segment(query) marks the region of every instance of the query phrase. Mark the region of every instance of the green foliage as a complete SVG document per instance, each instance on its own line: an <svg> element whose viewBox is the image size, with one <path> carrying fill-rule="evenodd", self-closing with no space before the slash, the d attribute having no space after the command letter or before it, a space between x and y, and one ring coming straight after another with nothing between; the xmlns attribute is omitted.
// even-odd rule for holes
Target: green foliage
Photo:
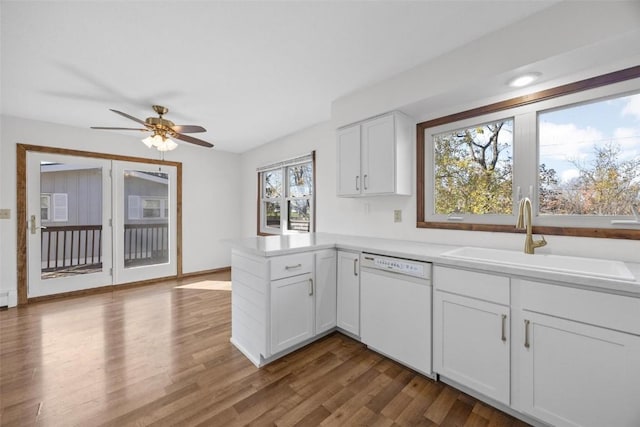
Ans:
<svg viewBox="0 0 640 427"><path fill-rule="evenodd" d="M509 134L507 139L499 136L501 132L511 132L513 122L508 120L434 136L435 162L435 213L440 214L458 213L481 214L512 214L512 168L511 159L508 155L511 144Z"/></svg>
<svg viewBox="0 0 640 427"><path fill-rule="evenodd" d="M602 147L594 146L594 158L590 163L571 162L579 172L579 176L567 182L559 184L554 169L547 170L542 164L540 170L540 212L544 214L599 215L631 215L631 207L640 203L640 158L622 159L620 146L615 144L608 144Z"/></svg>

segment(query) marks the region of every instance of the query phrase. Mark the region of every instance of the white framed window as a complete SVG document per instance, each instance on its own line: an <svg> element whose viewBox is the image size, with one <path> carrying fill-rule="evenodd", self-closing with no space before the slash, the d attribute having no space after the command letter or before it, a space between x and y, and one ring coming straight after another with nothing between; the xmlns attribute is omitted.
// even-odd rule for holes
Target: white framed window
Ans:
<svg viewBox="0 0 640 427"><path fill-rule="evenodd" d="M47 194L43 193L40 197L41 220L42 221L50 221L51 199L51 194Z"/></svg>
<svg viewBox="0 0 640 427"><path fill-rule="evenodd" d="M127 216L129 220L154 219L167 219L169 216L169 207L168 200L165 198L147 196L129 195L127 199L128 201Z"/></svg>
<svg viewBox="0 0 640 427"><path fill-rule="evenodd" d="M41 221L62 222L68 222L68 193L43 193L40 198L41 202Z"/></svg>
<svg viewBox="0 0 640 427"><path fill-rule="evenodd" d="M313 231L314 197L314 152L312 154L285 161L258 169L259 183L259 200L258 213L259 233L268 234L302 233Z"/></svg>
<svg viewBox="0 0 640 427"><path fill-rule="evenodd" d="M636 78L612 84L439 125L424 129L424 220L429 223L467 224L491 224L510 227L515 224L519 199L523 197L531 198L535 214L534 225L543 227L620 228L640 229L640 220L636 214L640 205L640 79Z"/></svg>

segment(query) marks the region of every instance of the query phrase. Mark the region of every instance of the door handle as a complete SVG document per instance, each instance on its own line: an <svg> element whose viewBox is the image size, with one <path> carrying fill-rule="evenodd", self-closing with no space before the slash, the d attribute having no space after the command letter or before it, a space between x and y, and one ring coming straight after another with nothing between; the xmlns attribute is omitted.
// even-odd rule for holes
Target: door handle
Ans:
<svg viewBox="0 0 640 427"><path fill-rule="evenodd" d="M36 217L35 215L31 215L30 218L30 230L31 234L36 234L37 230L40 229L45 229L48 227L44 226L36 226Z"/></svg>
<svg viewBox="0 0 640 427"><path fill-rule="evenodd" d="M366 174L364 174L363 178L363 182L364 190L367 190L368 188L367 181L368 175Z"/></svg>
<svg viewBox="0 0 640 427"><path fill-rule="evenodd" d="M506 322L507 316L506 314L502 314L502 325L501 340L504 342L506 342Z"/></svg>
<svg viewBox="0 0 640 427"><path fill-rule="evenodd" d="M524 347L528 349L529 347L530 349L529 331L529 327L530 321L528 320L524 320L525 328L525 334Z"/></svg>
<svg viewBox="0 0 640 427"><path fill-rule="evenodd" d="M358 276L357 268L357 264L358 260L356 257L354 260L354 276Z"/></svg>
<svg viewBox="0 0 640 427"><path fill-rule="evenodd" d="M310 278L309 281L309 294L311 297L314 293L314 288L313 279Z"/></svg>
<svg viewBox="0 0 640 427"><path fill-rule="evenodd" d="M355 182L356 190L358 191L360 190L359 185L359 176L356 176L355 178Z"/></svg>

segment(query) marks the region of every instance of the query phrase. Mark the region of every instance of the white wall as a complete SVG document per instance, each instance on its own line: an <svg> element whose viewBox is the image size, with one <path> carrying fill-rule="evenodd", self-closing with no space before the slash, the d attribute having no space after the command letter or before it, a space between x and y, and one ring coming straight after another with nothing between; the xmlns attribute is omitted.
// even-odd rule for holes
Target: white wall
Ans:
<svg viewBox="0 0 640 427"><path fill-rule="evenodd" d="M166 160L183 162L183 272L187 273L230 266L230 249L220 240L238 237L240 228L240 219L237 214L241 202L238 196L240 188L239 179L240 155L197 147L182 145L177 149L165 155ZM17 276L16 267L17 224L16 219L16 143L32 144L139 157L158 159L159 153L146 148L140 141L139 135L129 136L103 131L77 128L7 116L1 116L0 129L0 208L11 209L11 220L0 220L0 292L9 291L9 306L15 305Z"/></svg>
<svg viewBox="0 0 640 427"><path fill-rule="evenodd" d="M298 132L242 155L243 236L254 235L256 230L256 167L315 149L318 160L317 175L317 231L448 244L479 246L521 250L525 240L521 234L428 229L416 229L416 206L415 185L413 195L359 198L336 198L336 153L335 128L395 109L411 113L419 121L521 95L527 91L536 91L638 64L640 49L640 2L563 2L526 20L484 37L441 57L392 78L338 99L332 104L332 120ZM582 256L601 257L640 263L640 242L628 240L547 236L549 244L537 252ZM543 84L521 91L502 89L502 93L487 91L485 82L499 83L504 88L505 77L532 64L547 65L554 69L554 75ZM393 223L393 212L396 208L402 210L403 222ZM412 180L415 184L415 159L412 168Z"/></svg>

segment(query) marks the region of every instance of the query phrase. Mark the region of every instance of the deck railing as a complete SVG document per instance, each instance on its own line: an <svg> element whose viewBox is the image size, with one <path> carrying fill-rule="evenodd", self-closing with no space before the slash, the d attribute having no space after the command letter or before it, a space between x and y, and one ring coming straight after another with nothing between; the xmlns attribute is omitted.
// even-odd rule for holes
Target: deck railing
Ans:
<svg viewBox="0 0 640 427"><path fill-rule="evenodd" d="M168 261L168 250L169 246L168 227L168 223L161 223L157 224L125 224L124 229L124 240L125 266L135 265L162 263Z"/></svg>
<svg viewBox="0 0 640 427"><path fill-rule="evenodd" d="M42 272L52 272L64 270L79 269L86 267L99 267L102 263L102 225L75 225L71 226L48 226L42 229L41 242ZM169 242L168 233L168 224L124 224L124 256L125 266L132 266L167 262Z"/></svg>
<svg viewBox="0 0 640 427"><path fill-rule="evenodd" d="M76 225L72 226L48 226L42 229L41 241L42 271L55 271L72 267L76 267L88 265L99 264L102 262L102 225Z"/></svg>

